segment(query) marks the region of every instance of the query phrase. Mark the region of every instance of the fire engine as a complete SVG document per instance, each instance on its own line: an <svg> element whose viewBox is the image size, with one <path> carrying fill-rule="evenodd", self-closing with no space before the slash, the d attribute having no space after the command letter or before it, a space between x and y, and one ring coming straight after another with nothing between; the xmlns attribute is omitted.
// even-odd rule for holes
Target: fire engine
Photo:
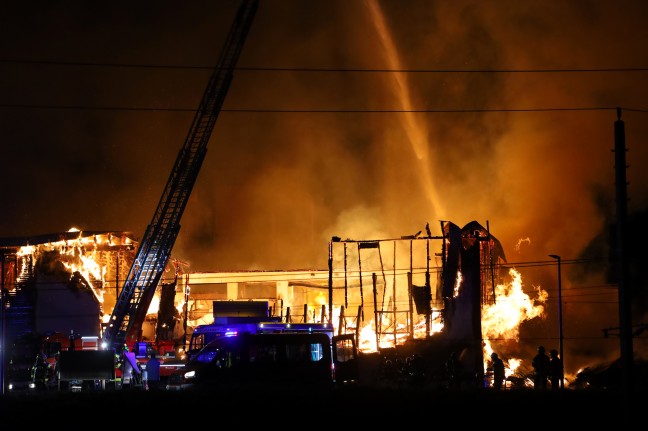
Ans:
<svg viewBox="0 0 648 431"><path fill-rule="evenodd" d="M207 151L207 145L232 80L235 67L258 6L258 0L243 0L234 20L218 62L208 83L184 144L177 158L153 217L144 234L126 280L103 332L102 343L106 348L121 351L124 345L141 341L141 328L157 287L166 268L174 244L180 229L180 221Z"/></svg>
<svg viewBox="0 0 648 431"><path fill-rule="evenodd" d="M13 391L24 389L37 390L60 388L59 368L58 363L62 351L97 351L99 346L99 336L82 336L73 332L68 335L57 331L41 335L34 335L18 339L14 345L12 351L11 370L8 388Z"/></svg>

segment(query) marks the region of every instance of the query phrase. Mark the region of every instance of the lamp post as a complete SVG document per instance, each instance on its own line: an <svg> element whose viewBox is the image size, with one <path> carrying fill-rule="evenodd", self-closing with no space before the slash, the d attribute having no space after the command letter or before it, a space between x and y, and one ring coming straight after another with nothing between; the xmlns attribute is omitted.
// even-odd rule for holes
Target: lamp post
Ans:
<svg viewBox="0 0 648 431"><path fill-rule="evenodd" d="M560 359L563 365L563 373L561 374L560 385L561 388L564 388L564 368L563 345L563 334L562 311L562 292L561 269L561 257L558 255L552 254L548 256L557 260L558 270L558 303L559 325L559 351Z"/></svg>

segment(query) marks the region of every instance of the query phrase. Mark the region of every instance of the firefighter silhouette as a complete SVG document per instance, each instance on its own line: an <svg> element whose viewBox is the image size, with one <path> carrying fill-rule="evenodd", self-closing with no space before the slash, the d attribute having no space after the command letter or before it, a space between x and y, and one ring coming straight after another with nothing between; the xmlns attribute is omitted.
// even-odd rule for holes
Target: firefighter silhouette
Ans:
<svg viewBox="0 0 648 431"><path fill-rule="evenodd" d="M36 356L34 364L31 370L31 379L34 389L40 390L47 389L47 384L49 376L49 365L46 354L41 351Z"/></svg>
<svg viewBox="0 0 648 431"><path fill-rule="evenodd" d="M535 373L534 380L534 388L538 390L546 390L547 388L548 379L550 367L550 358L545 352L544 346L539 346L537 349L538 353L534 357L532 361L532 365L534 369Z"/></svg>

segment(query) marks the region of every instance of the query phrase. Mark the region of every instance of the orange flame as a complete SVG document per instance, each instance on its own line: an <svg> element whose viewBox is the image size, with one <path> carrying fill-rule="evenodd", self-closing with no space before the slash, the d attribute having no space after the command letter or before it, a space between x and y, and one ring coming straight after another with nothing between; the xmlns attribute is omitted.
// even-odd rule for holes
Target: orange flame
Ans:
<svg viewBox="0 0 648 431"><path fill-rule="evenodd" d="M513 268L508 271L513 280L507 284L498 284L495 288L495 300L493 304L485 305L482 309L482 334L484 338L484 348L485 368L488 368L488 359L493 352L491 340L505 340L505 343L512 340L519 342L519 327L522 322L538 317L544 317L545 308L543 304L547 301L548 293L540 287L536 287L537 299L532 299L524 292L521 274ZM505 377L514 374L523 361L517 358L502 358L506 366Z"/></svg>

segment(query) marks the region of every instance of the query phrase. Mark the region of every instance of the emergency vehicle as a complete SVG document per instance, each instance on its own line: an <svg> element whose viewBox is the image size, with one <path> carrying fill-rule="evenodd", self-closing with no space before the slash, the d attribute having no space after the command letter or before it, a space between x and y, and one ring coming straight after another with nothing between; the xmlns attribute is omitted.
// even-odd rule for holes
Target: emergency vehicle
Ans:
<svg viewBox="0 0 648 431"><path fill-rule="evenodd" d="M83 336L72 333L68 335L57 331L49 333L29 338L31 346L28 350L26 345L22 347L29 351L34 352L30 359L29 378L28 389L33 390L42 390L56 388L60 387L59 370L58 362L62 351L79 351L98 350L99 344L99 336ZM10 381L9 388L11 390L19 389L15 382ZM14 344L14 351L18 350Z"/></svg>
<svg viewBox="0 0 648 431"><path fill-rule="evenodd" d="M357 350L355 349L354 338L347 335L329 337L328 333L303 331L293 332L263 330L254 333L248 332L227 334L214 339L193 356L182 370L172 373L168 380L166 390L214 390L232 387L238 388L257 387L276 389L285 388L298 388L311 389L324 388L355 381L357 377Z"/></svg>
<svg viewBox="0 0 648 431"><path fill-rule="evenodd" d="M280 317L270 315L269 301L231 300L226 301L213 301L213 309L214 323L196 326L192 332L186 352L188 361L195 356L200 350L215 339L225 336L232 336L244 333L322 333L327 334L331 342L334 334L333 324L327 323L291 323L282 322Z"/></svg>

